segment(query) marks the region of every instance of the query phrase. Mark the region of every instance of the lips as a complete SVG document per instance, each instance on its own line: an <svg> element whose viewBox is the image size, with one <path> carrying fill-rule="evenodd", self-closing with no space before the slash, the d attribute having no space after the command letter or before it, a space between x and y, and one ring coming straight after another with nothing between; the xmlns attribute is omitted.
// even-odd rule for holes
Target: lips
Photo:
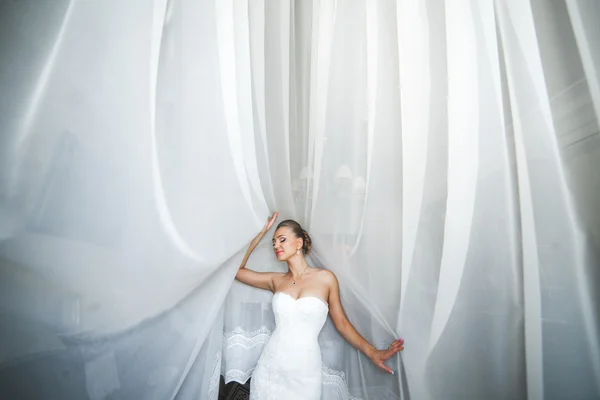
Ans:
<svg viewBox="0 0 600 400"><path fill-rule="evenodd" d="M283 253L283 251L276 251L275 254L278 255L279 255Z"/></svg>

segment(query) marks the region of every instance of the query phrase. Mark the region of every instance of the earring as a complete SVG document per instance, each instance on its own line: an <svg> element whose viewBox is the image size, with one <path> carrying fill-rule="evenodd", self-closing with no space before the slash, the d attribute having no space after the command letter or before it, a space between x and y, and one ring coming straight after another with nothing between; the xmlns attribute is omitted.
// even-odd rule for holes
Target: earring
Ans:
<svg viewBox="0 0 600 400"><path fill-rule="evenodd" d="M300 250L298 249L297 248L296 254L299 255L300 254Z"/></svg>

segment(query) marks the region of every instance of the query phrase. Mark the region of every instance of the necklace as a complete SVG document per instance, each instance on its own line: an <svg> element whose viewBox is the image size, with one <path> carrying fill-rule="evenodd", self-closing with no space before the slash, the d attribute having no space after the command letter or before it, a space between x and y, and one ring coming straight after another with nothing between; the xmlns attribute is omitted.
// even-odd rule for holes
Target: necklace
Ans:
<svg viewBox="0 0 600 400"><path fill-rule="evenodd" d="M309 266L308 263L307 265L303 271L299 274L298 279L299 279ZM293 277L293 276L292 274L293 285L296 285L296 281Z"/></svg>

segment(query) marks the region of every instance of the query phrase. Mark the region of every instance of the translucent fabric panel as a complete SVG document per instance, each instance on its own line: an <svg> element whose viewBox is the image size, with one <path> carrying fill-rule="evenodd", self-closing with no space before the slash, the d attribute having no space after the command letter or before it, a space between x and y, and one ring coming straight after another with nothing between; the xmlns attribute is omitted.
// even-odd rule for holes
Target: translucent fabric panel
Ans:
<svg viewBox="0 0 600 400"><path fill-rule="evenodd" d="M222 80L215 8L212 2L128 2L76 2L39 5L35 2L12 2L2 7L16 22L9 23L3 36L3 85L14 100L2 114L12 118L3 133L2 162L2 299L2 392L17 398L46 396L66 398L164 398L215 395L214 380L187 381L191 373L207 376L220 369L213 361L221 346L222 305L240 259L236 255L261 225L268 208L258 186L258 174L235 162L247 134L228 127ZM31 58L22 56L23 48L35 49Z"/></svg>

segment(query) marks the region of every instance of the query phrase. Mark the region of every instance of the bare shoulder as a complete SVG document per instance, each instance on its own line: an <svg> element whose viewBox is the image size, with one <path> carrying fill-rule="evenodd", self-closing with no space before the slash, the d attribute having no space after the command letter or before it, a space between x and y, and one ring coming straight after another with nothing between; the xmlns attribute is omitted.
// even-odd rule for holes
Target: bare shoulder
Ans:
<svg viewBox="0 0 600 400"><path fill-rule="evenodd" d="M321 269L316 272L319 274L319 278L323 280L325 282L329 284L332 284L337 283L337 278L335 274L331 271L329 270Z"/></svg>
<svg viewBox="0 0 600 400"><path fill-rule="evenodd" d="M284 274L273 272L259 272L245 268L240 268L236 274L236 279L241 282L248 285L261 289L273 291L276 285L277 281L280 280L279 276Z"/></svg>
<svg viewBox="0 0 600 400"><path fill-rule="evenodd" d="M274 277L281 278L285 277L287 274L288 273L278 272L272 272L272 274Z"/></svg>
<svg viewBox="0 0 600 400"><path fill-rule="evenodd" d="M330 312L333 318L336 317L341 306L339 296L339 286L337 278L334 272L327 270L320 270L319 273L320 274L319 279L323 283L327 290L327 301L330 307Z"/></svg>
<svg viewBox="0 0 600 400"><path fill-rule="evenodd" d="M272 272L271 274L273 282L277 285L287 274L286 273L278 272Z"/></svg>

